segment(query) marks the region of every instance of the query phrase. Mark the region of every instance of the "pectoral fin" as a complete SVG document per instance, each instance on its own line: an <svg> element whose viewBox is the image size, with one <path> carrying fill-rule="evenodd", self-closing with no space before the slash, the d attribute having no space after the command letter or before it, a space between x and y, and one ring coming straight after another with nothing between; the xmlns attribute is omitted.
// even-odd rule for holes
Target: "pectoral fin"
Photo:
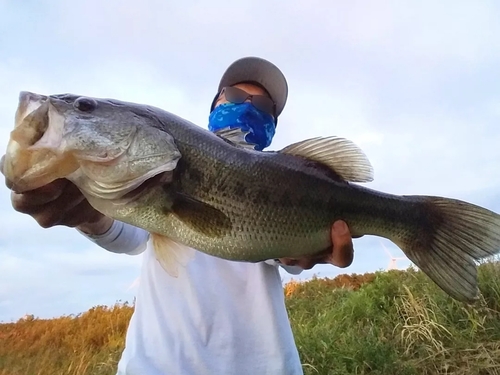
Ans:
<svg viewBox="0 0 500 375"><path fill-rule="evenodd" d="M175 198L172 205L171 210L179 219L195 231L210 237L220 237L228 233L232 227L231 221L226 214L210 205L183 194L175 194Z"/></svg>
<svg viewBox="0 0 500 375"><path fill-rule="evenodd" d="M215 132L216 135L232 144L237 147L254 150L256 144L248 142L245 138L249 132L245 132L240 128L236 128L232 129L228 127L219 130Z"/></svg>
<svg viewBox="0 0 500 375"><path fill-rule="evenodd" d="M363 151L352 142L346 139L332 136L333 137L318 137L291 144L278 152L282 153L296 155L322 164L328 167L346 181L357 182L369 182L373 180L373 168Z"/></svg>
<svg viewBox="0 0 500 375"><path fill-rule="evenodd" d="M193 249L178 243L165 236L160 235L155 233L151 233L152 244L156 258L163 269L171 276L177 278L179 275L180 267L185 268L190 260L194 259L195 250Z"/></svg>

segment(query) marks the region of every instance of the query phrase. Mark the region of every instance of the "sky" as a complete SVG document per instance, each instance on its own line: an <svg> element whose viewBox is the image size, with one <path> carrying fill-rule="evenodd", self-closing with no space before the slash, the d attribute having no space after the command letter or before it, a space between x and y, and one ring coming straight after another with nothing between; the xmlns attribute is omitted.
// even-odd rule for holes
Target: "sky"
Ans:
<svg viewBox="0 0 500 375"><path fill-rule="evenodd" d="M242 56L259 56L274 62L286 75L290 90L287 106L281 116L272 149L279 149L290 143L316 136L336 135L350 139L363 149L374 167L375 180L365 186L395 194L430 194L462 199L500 212L500 69L500 3L493 1L332 1L306 0L298 1L256 0L251 2L126 0L71 2L66 1L0 0L0 154L4 153L12 127L19 91L26 90L43 94L70 93L130 101L158 106L206 128L209 108L221 76L229 64ZM0 321L16 320L28 313L43 318L80 313L93 306L133 300L142 257L112 254L87 241L73 229L62 227L43 229L30 217L14 211L10 202L10 191L0 183ZM305 279L314 274L331 277L341 273L360 273L386 269L390 259L383 246L395 257L405 256L393 243L374 236L355 240L355 261L347 270L320 265L300 276ZM410 264L404 258L397 263L402 269ZM282 273L285 283L291 277Z"/></svg>

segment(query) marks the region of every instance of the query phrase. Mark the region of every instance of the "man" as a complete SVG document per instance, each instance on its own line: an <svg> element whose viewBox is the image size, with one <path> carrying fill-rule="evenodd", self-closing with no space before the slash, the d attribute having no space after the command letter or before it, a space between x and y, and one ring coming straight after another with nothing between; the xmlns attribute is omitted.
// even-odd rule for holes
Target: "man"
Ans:
<svg viewBox="0 0 500 375"><path fill-rule="evenodd" d="M286 311L279 267L296 274L319 263L330 263L340 267L351 265L353 254L352 240L346 224L341 221L334 223L332 230L333 247L315 256L296 259L287 258L257 263L233 262L221 259L199 252L177 279L170 277L157 262L148 241L149 235L146 231L105 217L92 208L74 185L65 180L59 180L34 191L22 194L12 193L12 203L15 210L31 215L44 229L58 224L73 227L99 246L111 252L133 255L143 253L144 256L135 308L126 337L126 346L118 366L118 374L125 375L209 374L288 375L302 374L302 369ZM268 147L275 133L278 118L285 106L288 92L286 79L278 68L266 60L251 57L237 60L224 73L210 110L209 129L213 131L228 127L240 127L249 133L245 140L259 150Z"/></svg>

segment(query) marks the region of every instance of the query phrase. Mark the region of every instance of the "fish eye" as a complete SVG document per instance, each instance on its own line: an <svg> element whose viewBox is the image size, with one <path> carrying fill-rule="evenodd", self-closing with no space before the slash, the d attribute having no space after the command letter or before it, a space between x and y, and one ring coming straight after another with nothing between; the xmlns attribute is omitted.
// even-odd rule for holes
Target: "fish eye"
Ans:
<svg viewBox="0 0 500 375"><path fill-rule="evenodd" d="M74 101L74 107L78 110L82 112L91 112L96 109L97 105L97 103L94 99L85 97L80 97Z"/></svg>

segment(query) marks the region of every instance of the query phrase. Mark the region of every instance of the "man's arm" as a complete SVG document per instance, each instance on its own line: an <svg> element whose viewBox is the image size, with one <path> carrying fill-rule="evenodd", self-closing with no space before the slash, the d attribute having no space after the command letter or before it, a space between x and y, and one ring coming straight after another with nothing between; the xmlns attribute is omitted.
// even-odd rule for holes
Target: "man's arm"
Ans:
<svg viewBox="0 0 500 375"><path fill-rule="evenodd" d="M94 234L89 227L84 226L76 227L77 231L99 246L111 252L116 253L132 255L136 255L142 253L146 248L149 237L149 232L140 228L113 219L110 226L105 232L101 233L101 228L94 228Z"/></svg>

